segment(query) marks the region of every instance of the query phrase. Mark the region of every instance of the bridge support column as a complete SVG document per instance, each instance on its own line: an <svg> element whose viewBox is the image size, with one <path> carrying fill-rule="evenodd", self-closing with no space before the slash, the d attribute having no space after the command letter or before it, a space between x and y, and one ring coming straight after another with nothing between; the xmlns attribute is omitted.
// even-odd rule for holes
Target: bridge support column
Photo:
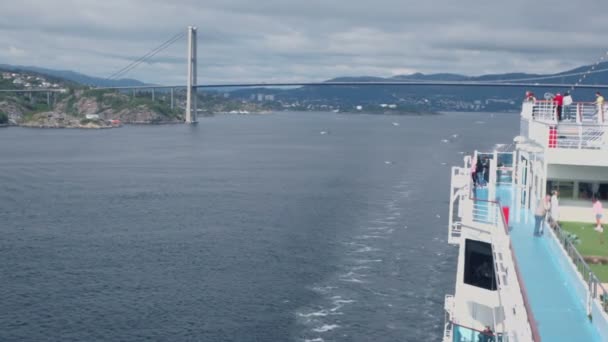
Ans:
<svg viewBox="0 0 608 342"><path fill-rule="evenodd" d="M170 91L170 107L173 111L174 107L174 88L171 88Z"/></svg>
<svg viewBox="0 0 608 342"><path fill-rule="evenodd" d="M153 88L152 87L151 92L152 101L155 101L155 89Z"/></svg>
<svg viewBox="0 0 608 342"><path fill-rule="evenodd" d="M187 64L188 68L187 83L186 119L185 120L188 124L196 123L197 119L197 98L196 94L197 74L197 37L196 39L197 32L197 28L189 25L188 30L188 45Z"/></svg>
<svg viewBox="0 0 608 342"><path fill-rule="evenodd" d="M50 110L51 104L51 99L50 92L47 92L47 105L49 108Z"/></svg>

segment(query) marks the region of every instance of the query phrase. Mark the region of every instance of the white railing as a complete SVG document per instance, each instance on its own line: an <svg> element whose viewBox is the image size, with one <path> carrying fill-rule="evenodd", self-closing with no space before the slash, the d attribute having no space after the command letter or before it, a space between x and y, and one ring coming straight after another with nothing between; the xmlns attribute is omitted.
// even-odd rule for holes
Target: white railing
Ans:
<svg viewBox="0 0 608 342"><path fill-rule="evenodd" d="M552 123L557 121L556 106L553 101L538 101L534 103L532 111L532 116L533 120L537 121L546 122L550 122Z"/></svg>
<svg viewBox="0 0 608 342"><path fill-rule="evenodd" d="M592 123L603 124L605 121L606 111L608 110L608 106L604 105L602 109L594 103L590 102L575 102L568 106L562 106L562 113L561 115L562 121L567 121L579 123ZM557 105L554 101L541 100L533 103L529 102L524 102L522 109L522 117L525 118L547 123L557 123Z"/></svg>
<svg viewBox="0 0 608 342"><path fill-rule="evenodd" d="M572 149L603 149L608 148L608 145L606 139L606 126L590 125L563 125L558 127L556 134L557 136L555 147L557 148Z"/></svg>
<svg viewBox="0 0 608 342"><path fill-rule="evenodd" d="M463 200L468 194L471 181L470 161L470 157L465 158L465 167L453 167L451 177L451 189L449 211L449 231L448 242L452 244L458 244L461 234L462 224Z"/></svg>
<svg viewBox="0 0 608 342"><path fill-rule="evenodd" d="M567 122L560 123L559 125L555 124L537 121L529 121L528 138L543 146L552 149L556 148L567 149L576 149L589 150L608 149L608 125Z"/></svg>
<svg viewBox="0 0 608 342"><path fill-rule="evenodd" d="M498 218L497 214L498 210L497 203L483 200L474 200L473 208L472 213L472 218L473 222L488 224L495 226L498 222Z"/></svg>

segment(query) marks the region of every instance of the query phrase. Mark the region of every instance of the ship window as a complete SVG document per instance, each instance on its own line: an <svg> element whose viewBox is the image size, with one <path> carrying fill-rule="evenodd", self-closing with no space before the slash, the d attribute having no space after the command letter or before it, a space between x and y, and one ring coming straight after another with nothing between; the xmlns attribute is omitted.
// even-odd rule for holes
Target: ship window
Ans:
<svg viewBox="0 0 608 342"><path fill-rule="evenodd" d="M558 195L562 199L574 199L574 181L566 181L548 180L547 183L547 193L551 194L552 190L558 190L560 194Z"/></svg>
<svg viewBox="0 0 608 342"><path fill-rule="evenodd" d="M579 199L590 199L594 196L598 196L600 200L604 200L608 199L608 183L588 182L579 182Z"/></svg>
<svg viewBox="0 0 608 342"><path fill-rule="evenodd" d="M464 283L474 286L493 291L496 290L496 279L493 264L492 249L489 243L467 239L465 242L465 254L464 277Z"/></svg>

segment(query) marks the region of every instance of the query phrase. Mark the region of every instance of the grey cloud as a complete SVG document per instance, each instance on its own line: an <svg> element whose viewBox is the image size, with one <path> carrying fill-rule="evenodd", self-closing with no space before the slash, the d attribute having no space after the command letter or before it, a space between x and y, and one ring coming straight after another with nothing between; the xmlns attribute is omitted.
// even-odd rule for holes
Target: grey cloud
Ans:
<svg viewBox="0 0 608 342"><path fill-rule="evenodd" d="M322 80L338 76L367 75L388 76L410 72L453 72L473 75L516 71L548 73L595 62L604 52L604 34L608 29L603 0L584 0L559 4L546 0L515 0L499 2L483 0L439 1L378 0L374 1L322 0L293 1L289 0L177 0L169 2L163 0L47 1L24 0L4 4L0 16L0 63L25 64L73 70L97 76L107 76L153 48L190 23L199 27L199 79L205 83L241 81L296 80ZM151 63L143 64L128 75L149 82L172 84L185 82L185 42L181 41L157 56Z"/></svg>

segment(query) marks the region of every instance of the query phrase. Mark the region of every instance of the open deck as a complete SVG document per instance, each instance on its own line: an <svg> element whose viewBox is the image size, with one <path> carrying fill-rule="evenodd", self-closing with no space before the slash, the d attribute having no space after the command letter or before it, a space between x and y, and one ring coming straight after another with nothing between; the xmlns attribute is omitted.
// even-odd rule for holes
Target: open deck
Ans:
<svg viewBox="0 0 608 342"><path fill-rule="evenodd" d="M580 281L574 273L569 270L567 257L560 251L552 232L545 230L545 234L541 237L533 236L534 224L534 215L528 210L511 210L509 216L510 236L523 282L520 286L525 287L541 338L545 341L603 341L598 330L590 321L587 315L586 298L579 293ZM513 187L506 185L501 185L496 188L496 197L505 205L515 208L514 204ZM488 188L479 188L474 191L477 198L488 199Z"/></svg>

